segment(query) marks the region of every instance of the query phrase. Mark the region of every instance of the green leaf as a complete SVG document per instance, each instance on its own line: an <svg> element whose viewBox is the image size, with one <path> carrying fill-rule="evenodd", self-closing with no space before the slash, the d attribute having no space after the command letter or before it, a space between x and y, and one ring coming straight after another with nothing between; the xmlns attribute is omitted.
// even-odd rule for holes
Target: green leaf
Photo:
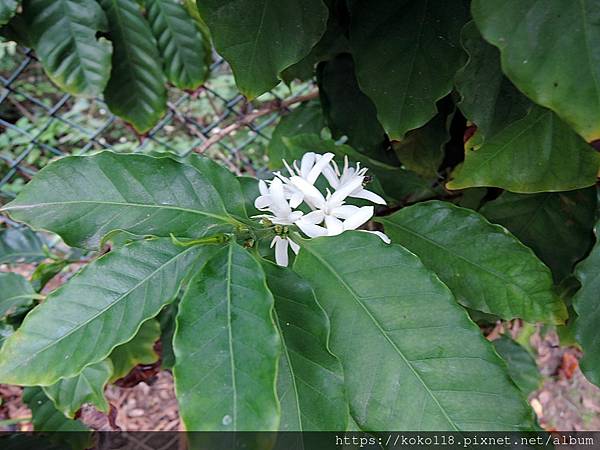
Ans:
<svg viewBox="0 0 600 450"><path fill-rule="evenodd" d="M104 94L107 105L114 114L131 123L140 134L150 130L166 112L167 93L161 68L161 60L156 41L148 24L142 14L136 0L99 0L108 18L110 36L114 46L111 77Z"/></svg>
<svg viewBox="0 0 600 450"><path fill-rule="evenodd" d="M0 0L0 26L8 23L10 19L14 16L18 8L21 3L21 0Z"/></svg>
<svg viewBox="0 0 600 450"><path fill-rule="evenodd" d="M600 139L600 54L597 50L600 46L600 0L581 0L567 5L561 0L506 0L500 6L493 1L474 0L472 4L472 14L485 39L500 48L503 70L519 89L536 102L554 111L589 141Z"/></svg>
<svg viewBox="0 0 600 450"><path fill-rule="evenodd" d="M356 74L363 92L371 98L377 107L379 120L392 139L402 139L407 131L420 127L429 121L436 113L435 103L451 91L455 73L463 63L463 53L459 44L460 31L468 16L463 0L440 0L416 1L380 0L375 8L369 1L352 0L351 7L350 44L356 65Z"/></svg>
<svg viewBox="0 0 600 450"><path fill-rule="evenodd" d="M159 338L161 331L159 322L155 319L151 319L144 322L140 327L136 335L129 341L116 347L109 356L114 368L109 379L111 383L127 375L133 368L139 364L153 364L159 359L158 355L154 350L154 345Z"/></svg>
<svg viewBox="0 0 600 450"><path fill-rule="evenodd" d="M174 0L145 0L147 8L148 19L164 63L164 71L168 80L180 89L196 89L205 81L208 74L208 68L205 62L207 58L206 51L203 41L203 37L193 19L182 5Z"/></svg>
<svg viewBox="0 0 600 450"><path fill-rule="evenodd" d="M250 217L261 214L261 211L257 210L254 204L255 199L260 195L257 178L245 176L241 176L237 178L243 193L245 201L245 208L248 213Z"/></svg>
<svg viewBox="0 0 600 450"><path fill-rule="evenodd" d="M62 158L43 169L22 191L18 198L2 208L16 220L26 222L33 227L52 231L60 235L68 245L96 248L104 235L115 230L121 230L140 235L152 235L167 237L172 233L177 236L194 238L223 231L223 225L234 222L226 212L220 195L211 184L211 180L204 176L196 169L176 162L168 158L157 158L140 155L120 155L110 152L104 152L91 156L75 156Z"/></svg>
<svg viewBox="0 0 600 450"><path fill-rule="evenodd" d="M290 138L304 134L314 134L319 135L324 127L324 119L320 104L316 101L306 103L299 106L287 115L283 116L275 128L273 132L267 148L267 152L269 156L269 167L273 169L278 169L282 167L282 160L286 160L290 163L294 158L289 155L287 146L284 142L284 138Z"/></svg>
<svg viewBox="0 0 600 450"><path fill-rule="evenodd" d="M247 219L248 217L245 206L245 199L237 177L224 167L207 157L192 154L188 157L187 162L201 173L202 177L206 179L216 191L225 207L226 210L232 215L242 219Z"/></svg>
<svg viewBox="0 0 600 450"><path fill-rule="evenodd" d="M476 212L455 206L447 202L431 201L404 208L388 217L376 219L385 225L385 231L391 239L414 253L447 284L461 304L470 308L497 315L505 319L521 318L530 322L563 323L567 316L565 306L555 293L550 271L534 254L531 250L522 244L502 227L491 224Z"/></svg>
<svg viewBox="0 0 600 450"><path fill-rule="evenodd" d="M39 262L47 257L43 250L43 243L36 233L28 228L22 227L20 228L11 228L0 230L0 264L29 263Z"/></svg>
<svg viewBox="0 0 600 450"><path fill-rule="evenodd" d="M307 80L312 79L314 75L316 65L320 62L327 61L340 53L346 53L350 52L345 21L347 13L346 11L345 0L325 0L329 10L329 15L325 32L306 57L284 70L282 74L282 79L287 83L291 83L294 79Z"/></svg>
<svg viewBox="0 0 600 450"><path fill-rule="evenodd" d="M377 111L373 103L360 89L355 74L354 62L350 54L342 54L318 66L317 77L321 102L325 119L334 139L339 139L346 136L348 140L348 144L360 152L374 158L393 163L394 157L393 153L387 152L388 142L385 131L377 119Z"/></svg>
<svg viewBox="0 0 600 450"><path fill-rule="evenodd" d="M445 145L450 139L449 128L448 123L452 117L441 113L437 115L421 128L408 132L405 138L400 141L396 141L392 143L393 148L401 162L405 167L426 178L435 179L438 175L438 169L442 163L444 156L444 149Z"/></svg>
<svg viewBox="0 0 600 450"><path fill-rule="evenodd" d="M542 378L535 361L526 349L510 338L504 335L492 342L498 354L507 362L509 374L519 389L526 395L528 395L541 386Z"/></svg>
<svg viewBox="0 0 600 450"><path fill-rule="evenodd" d="M18 307L30 305L36 294L29 281L20 275L8 272L0 272L0 286L2 287L0 290L0 319L7 315L12 314Z"/></svg>
<svg viewBox="0 0 600 450"><path fill-rule="evenodd" d="M113 368L111 361L108 358L95 364L86 367L80 374L70 378L61 379L57 383L43 388L44 392L53 402L56 408L69 418L73 418L78 410L86 403L91 403L99 410L105 413L109 413L109 405L104 395L104 389L111 376Z"/></svg>
<svg viewBox="0 0 600 450"><path fill-rule="evenodd" d="M104 38L96 39L96 33L107 30L107 18L98 3L93 0L55 0L51 2L44 0L25 0L23 6L23 16L30 32L36 52L48 76L62 89L72 94L81 94L89 96L99 96L103 91L108 81L111 69L111 55L112 51L110 43Z"/></svg>
<svg viewBox="0 0 600 450"><path fill-rule="evenodd" d="M455 85L461 96L458 106L464 115L470 120L477 125L478 132L485 137L491 136L502 129L508 124L525 116L532 105L531 101L519 91L503 74L500 63L500 54L498 49L484 41L474 22L470 21L463 29L461 35L462 45L469 55L468 63L456 74Z"/></svg>
<svg viewBox="0 0 600 450"><path fill-rule="evenodd" d="M533 426L531 412L509 377L505 366L464 311L455 301L447 287L431 272L423 266L415 255L397 245L386 245L376 236L356 231L337 236L302 241L302 247L293 268L315 288L317 299L327 312L331 322L331 349L342 363L352 416L363 430L508 430L529 429Z"/></svg>
<svg viewBox="0 0 600 450"><path fill-rule="evenodd" d="M331 321L331 349L342 362L352 415L361 428L367 430L489 430L530 429L531 414L520 394L510 380L503 364L461 307L457 305L448 288L411 253L399 246L383 244L378 237L360 232L346 232L343 236L305 240L294 265L295 270L312 284L319 302L325 309Z"/></svg>
<svg viewBox="0 0 600 450"><path fill-rule="evenodd" d="M90 436L86 433L89 430L81 421L68 419L59 411L55 407L52 401L47 397L42 388L38 387L29 387L24 389L23 396L23 400L32 411L32 420L35 432L80 432L71 436L81 443L87 442L91 444L89 440ZM82 449L87 447L82 445Z"/></svg>
<svg viewBox="0 0 600 450"><path fill-rule="evenodd" d="M174 343L176 362L174 369L175 385L183 423L188 431L255 431L276 430L279 422L279 407L275 392L275 385L280 343L272 316L273 296L266 287L265 276L260 264L239 245L232 243L216 253L192 279L180 304Z"/></svg>
<svg viewBox="0 0 600 450"><path fill-rule="evenodd" d="M588 257L577 266L575 273L582 286L573 299L573 306L578 316L575 321L575 331L577 339L583 350L583 356L580 363L581 368L587 379L596 385L600 387L600 364L598 340L598 325L600 318L600 310L598 306L600 298L600 221L596 226L596 244Z"/></svg>
<svg viewBox="0 0 600 450"><path fill-rule="evenodd" d="M328 10L321 0L305 0L301 2L294 0L199 0L197 4L199 12L210 29L216 49L230 64L238 86L242 93L250 98L254 98L270 90L278 84L280 73L285 69L305 57L325 32Z"/></svg>
<svg viewBox="0 0 600 450"><path fill-rule="evenodd" d="M593 228L595 220L596 188L591 187L586 189L567 192L525 195L506 192L495 200L488 203L481 209L481 213L492 222L505 226L523 243L533 249L537 256L552 269L556 282L560 281L572 272L574 264L585 256L593 244Z"/></svg>
<svg viewBox="0 0 600 450"><path fill-rule="evenodd" d="M173 245L169 239L157 239L149 241L139 241L113 251L89 264L63 287L53 292L44 302L29 313L18 330L6 341L0 352L0 382L10 384L48 386L63 378L72 377L80 373L85 367L105 359L115 347L132 339L143 322L156 315L165 304L172 300L179 289L182 278L191 270L198 259L206 259L215 247L200 246L182 247Z"/></svg>
<svg viewBox="0 0 600 450"><path fill-rule="evenodd" d="M548 191L563 191L581 188L595 184L600 164L600 155L551 111L540 107L533 107L525 117L512 123L485 141L481 147L467 150L464 164L453 173L454 178L445 186L449 189L458 189L481 186L493 186L520 193L534 193Z"/></svg>
<svg viewBox="0 0 600 450"><path fill-rule="evenodd" d="M173 339L175 331L176 319L180 298L179 297L172 303L166 306L157 317L160 325L160 349L161 369L172 369L175 364L175 357L173 349Z"/></svg>
<svg viewBox="0 0 600 450"><path fill-rule="evenodd" d="M264 261L262 265L267 276L267 284L275 299L276 322L282 341L282 355L280 359L277 390L281 407L280 431L322 431L345 430L349 413L343 385L343 375L341 366L337 358L330 353L328 347L329 323L324 311L317 303L310 285L289 269Z"/></svg>

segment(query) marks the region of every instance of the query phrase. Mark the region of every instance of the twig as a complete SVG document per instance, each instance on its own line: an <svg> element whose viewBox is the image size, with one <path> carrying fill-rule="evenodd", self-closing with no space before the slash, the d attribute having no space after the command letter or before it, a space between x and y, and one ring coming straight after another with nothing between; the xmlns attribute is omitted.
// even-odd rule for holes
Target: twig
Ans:
<svg viewBox="0 0 600 450"><path fill-rule="evenodd" d="M245 126L249 125L258 118L274 112L287 110L292 105L309 101L317 98L320 93L316 90L307 94L280 101L271 102L261 108L240 117L237 121L218 131L200 145L195 151L196 152L202 154L209 148L234 132Z"/></svg>

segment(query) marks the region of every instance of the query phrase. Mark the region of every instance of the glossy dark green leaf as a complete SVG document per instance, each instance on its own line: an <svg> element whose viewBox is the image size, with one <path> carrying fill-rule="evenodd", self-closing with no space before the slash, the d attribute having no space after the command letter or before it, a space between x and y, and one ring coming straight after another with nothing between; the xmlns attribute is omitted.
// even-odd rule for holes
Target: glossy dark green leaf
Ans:
<svg viewBox="0 0 600 450"><path fill-rule="evenodd" d="M281 345L272 316L273 306L273 297L266 285L264 273L259 263L239 245L232 243L217 252L192 279L180 304L174 343L176 362L174 369L176 391L183 423L187 431L241 431L276 430L279 423L279 410L275 389L278 359Z"/></svg>
<svg viewBox="0 0 600 450"><path fill-rule="evenodd" d="M36 294L30 282L22 276L16 273L6 272L0 272L0 319L7 315L11 314L16 308L29 305L32 301Z"/></svg>
<svg viewBox="0 0 600 450"><path fill-rule="evenodd" d="M257 178L245 176L241 176L237 178L239 182L244 196L245 202L245 208L247 212L249 217L262 214L261 211L257 210L254 204L255 199L260 195L259 188L259 184Z"/></svg>
<svg viewBox="0 0 600 450"><path fill-rule="evenodd" d="M298 62L284 70L282 74L282 78L287 84L295 79L306 80L312 79L315 71L315 67L319 62L326 61L338 54L343 53L348 53L350 50L346 30L347 13L345 0L325 0L329 10L329 15L325 32L321 38L314 46L308 55Z"/></svg>
<svg viewBox="0 0 600 450"><path fill-rule="evenodd" d="M522 244L503 227L491 224L483 217L474 211L458 207L448 202L432 201L404 208L390 216L376 220L384 224L386 234L396 243L400 244L414 253L448 285L460 303L470 308L497 315L505 319L521 318L530 322L562 323L566 318L566 307L554 292L551 271L537 258L531 250Z"/></svg>
<svg viewBox="0 0 600 450"><path fill-rule="evenodd" d="M89 96L100 96L108 81L111 69L111 44L104 38L96 38L97 32L106 31L107 25L106 15L95 0L56 0L49 2L45 0L24 0L23 5L23 16L29 30L36 53L49 77L62 89L72 94L81 94Z"/></svg>
<svg viewBox="0 0 600 450"><path fill-rule="evenodd" d="M168 237L171 233L177 236L193 238L216 233L226 224L233 221L227 214L220 195L212 185L209 179L193 168L174 161L169 158L157 158L140 155L120 155L109 152L103 152L92 156L66 157L46 167L23 190L16 200L3 207L15 220L26 222L34 228L50 230L60 235L68 245L96 248L102 237L115 230L121 230L140 235L153 235Z"/></svg>
<svg viewBox="0 0 600 450"><path fill-rule="evenodd" d="M467 149L464 164L455 171L452 180L446 184L448 189L458 189L481 186L493 186L520 193L534 193L548 191L565 191L581 188L595 184L600 164L600 155L557 116L552 111L539 107L533 107L525 117L512 123L488 139L479 148Z"/></svg>
<svg viewBox="0 0 600 450"><path fill-rule="evenodd" d="M168 80L180 89L197 89L205 80L208 73L208 68L205 62L207 58L203 37L193 19L182 5L175 0L145 0L149 22L163 60L165 74Z"/></svg>
<svg viewBox="0 0 600 450"><path fill-rule="evenodd" d="M44 392L53 402L56 408L69 418L73 418L78 410L86 403L92 404L99 410L105 413L109 413L109 405L104 395L104 389L111 376L113 367L110 359L106 359L97 363L87 367L79 374L74 377L63 379L52 385L43 388Z"/></svg>
<svg viewBox="0 0 600 450"><path fill-rule="evenodd" d="M526 349L510 338L504 335L492 342L499 355L507 362L509 374L519 389L527 396L541 386L542 378L538 368L536 362Z"/></svg>
<svg viewBox="0 0 600 450"><path fill-rule="evenodd" d="M444 155L444 146L450 139L450 135L448 129L448 121L452 118L444 114L440 113L421 128L408 132L403 140L392 142L393 148L401 162L405 167L426 178L435 179L438 175L438 169L442 162Z"/></svg>
<svg viewBox="0 0 600 450"><path fill-rule="evenodd" d="M596 226L596 244L587 258L576 267L576 275L581 283L581 288L575 295L573 299L573 306L578 316L574 324L576 337L583 350L583 357L580 363L581 368L587 379L600 387L600 353L598 325L600 318L600 276L600 222Z"/></svg>
<svg viewBox="0 0 600 450"><path fill-rule="evenodd" d="M386 245L378 237L355 231L336 236L302 241L302 247L293 268L315 288L317 299L327 312L331 322L331 350L342 362L351 412L358 425L364 430L505 430L530 429L532 425L531 413L521 394L509 378L506 367L455 300L448 288L411 253L398 245Z"/></svg>
<svg viewBox="0 0 600 450"><path fill-rule="evenodd" d="M492 222L503 225L523 243L533 249L540 259L552 269L556 281L560 281L572 272L574 264L585 256L593 244L593 228L595 220L596 188L592 187L586 189L567 192L526 195L505 192L497 199L488 203L481 209L481 213Z"/></svg>
<svg viewBox="0 0 600 450"><path fill-rule="evenodd" d="M330 431L347 429L348 408L343 385L343 375L341 366L336 357L331 354L328 348L329 324L326 314L316 301L310 285L291 270L266 261L262 264L267 276L267 284L275 299L276 321L282 341L282 355L280 359L277 390L281 408L280 431Z"/></svg>
<svg viewBox="0 0 600 450"><path fill-rule="evenodd" d="M426 1L380 0L374 8L372 2L364 0L353 0L351 6L350 44L356 65L356 74L362 89L373 101L377 108L379 120L392 139L402 139L407 131L420 127L429 121L436 113L435 103L451 91L455 73L463 64L464 56L459 44L460 29L467 20L468 14L463 0L432 0Z"/></svg>
<svg viewBox="0 0 600 450"><path fill-rule="evenodd" d="M0 0L0 26L8 23L10 19L14 16L18 8L21 3L21 0Z"/></svg>
<svg viewBox="0 0 600 450"><path fill-rule="evenodd" d="M315 101L302 104L287 115L283 116L275 128L273 132L267 148L267 152L270 160L269 164L271 168L278 169L282 167L282 160L292 161L294 158L288 154L288 149L283 140L284 138L288 139L301 134L314 134L319 135L324 127L324 120L320 104Z"/></svg>
<svg viewBox="0 0 600 450"><path fill-rule="evenodd" d="M46 258L43 248L43 243L36 233L28 228L23 227L19 228L11 228L0 230L0 264L25 263L31 263L38 262Z"/></svg>
<svg viewBox="0 0 600 450"><path fill-rule="evenodd" d="M81 421L68 419L59 411L55 407L52 401L46 395L41 387L29 387L24 389L23 396L23 401L32 410L32 420L35 432L78 432L76 433L69 433L73 440L67 439L73 448L87 448L91 443L90 436L86 433L89 429ZM67 433L61 433L66 439Z"/></svg>
<svg viewBox="0 0 600 450"><path fill-rule="evenodd" d="M503 70L521 91L538 103L553 110L580 133L588 142L600 138L600 41L600 0L582 0L567 4L561 0L506 0L500 6L495 2L487 0L473 0L472 13L478 26L486 40L500 48Z"/></svg>
<svg viewBox="0 0 600 450"><path fill-rule="evenodd" d="M150 319L141 325L136 335L129 341L116 347L110 355L110 359L113 365L113 369L109 380L113 382L127 375L133 368L139 364L153 364L158 360L159 356L154 350L154 345L159 338L161 330L159 322L155 319Z"/></svg>
<svg viewBox="0 0 600 450"><path fill-rule="evenodd" d="M503 74L500 63L500 54L497 48L484 41L474 22L470 21L463 29L461 35L462 45L469 55L469 59L466 65L456 74L455 81L456 87L461 96L461 101L457 104L463 114L471 121L477 125L478 132L485 136L490 136L501 130L508 124L525 116L532 105L531 101L520 92L516 88Z"/></svg>
<svg viewBox="0 0 600 450"><path fill-rule="evenodd" d="M374 158L386 161L393 161L393 153L387 152L388 142L385 131L377 119L377 111L373 103L360 89L355 74L355 66L351 54L341 54L326 62L319 64L317 72L317 77L321 102L325 119L334 139L339 139L346 136L348 144L357 150Z"/></svg>
<svg viewBox="0 0 600 450"><path fill-rule="evenodd" d="M44 302L29 313L18 330L6 341L0 352L0 382L23 385L50 385L62 378L72 377L80 373L85 367L100 361L107 357L115 347L132 339L143 322L157 314L164 305L173 299L179 288L182 278L201 260L214 251L214 247L204 246L181 247L173 245L169 239L157 239L150 241L139 241L111 252L89 264L63 287L53 292Z"/></svg>
<svg viewBox="0 0 600 450"><path fill-rule="evenodd" d="M226 209L230 214L243 219L248 217L245 206L245 198L238 180L230 171L209 158L193 154L188 157L187 162L201 173L202 177L206 179L216 191L220 197Z"/></svg>
<svg viewBox="0 0 600 450"><path fill-rule="evenodd" d="M148 24L135 0L99 0L108 18L110 36L114 46L111 77L104 93L104 96L110 111L132 124L140 134L149 131L165 113L167 97L165 84L165 78L161 69L161 60L156 41Z"/></svg>
<svg viewBox="0 0 600 450"><path fill-rule="evenodd" d="M198 0L197 5L202 17L210 29L216 49L231 65L239 89L249 98L254 98L278 85L280 73L285 69L305 57L325 32L328 10L321 0L305 0L301 2L293 0Z"/></svg>
<svg viewBox="0 0 600 450"><path fill-rule="evenodd" d="M175 357L173 349L173 337L175 332L176 320L180 298L178 295L178 298L172 303L166 306L157 317L160 325L160 364L162 369L172 369L175 364Z"/></svg>

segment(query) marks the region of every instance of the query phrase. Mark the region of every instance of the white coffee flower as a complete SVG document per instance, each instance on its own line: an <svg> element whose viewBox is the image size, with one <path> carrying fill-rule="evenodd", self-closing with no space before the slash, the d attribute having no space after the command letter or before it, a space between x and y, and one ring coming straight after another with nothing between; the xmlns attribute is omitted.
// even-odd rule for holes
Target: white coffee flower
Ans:
<svg viewBox="0 0 600 450"><path fill-rule="evenodd" d="M293 252L297 255L300 249L299 245L287 237L276 235L271 242L270 246L272 249L275 245L275 259L277 264L284 267L287 267L289 263L288 246L292 249Z"/></svg>
<svg viewBox="0 0 600 450"><path fill-rule="evenodd" d="M288 226L296 225L307 237L335 236L349 230L355 230L370 220L374 213L374 206L363 206L347 205L346 201L349 197L365 199L377 204L386 204L385 200L373 192L363 189L367 168L351 167L346 156L342 173L333 159L334 153L318 154L309 151L302 158L299 166L296 160L291 165L284 161L289 177L276 172L273 181L259 181L260 196L255 200L256 209L267 211L272 215L262 215L257 217L266 218L274 224L283 226L271 242L271 247L275 247L275 258L278 265L287 266L289 262L288 251L289 246L296 255L300 246L288 237ZM333 191L326 189L325 195L314 185L321 174L327 179ZM378 231L358 230L376 234L385 242L390 244L390 239L383 233ZM312 211L306 214L295 210L303 201Z"/></svg>
<svg viewBox="0 0 600 450"><path fill-rule="evenodd" d="M256 217L269 219L273 224L286 225L291 225L301 218L304 212L299 211L294 211L289 201L290 196L286 191L283 181L278 177L269 182L268 187L266 182L262 180L259 181L259 190L261 194L255 201L255 206L258 210L271 212L273 215L261 215Z"/></svg>
<svg viewBox="0 0 600 450"><path fill-rule="evenodd" d="M357 163L356 168L350 167L349 164L348 157L344 156L344 167L341 175L338 165L334 161L324 169L322 173L326 178L332 188L337 190L351 183L355 180L360 178L361 180L360 186L348 194L348 197L357 198L368 200L374 203L384 205L386 204L385 200L380 196L373 192L364 189L362 182L368 169L366 168L360 168L360 163Z"/></svg>

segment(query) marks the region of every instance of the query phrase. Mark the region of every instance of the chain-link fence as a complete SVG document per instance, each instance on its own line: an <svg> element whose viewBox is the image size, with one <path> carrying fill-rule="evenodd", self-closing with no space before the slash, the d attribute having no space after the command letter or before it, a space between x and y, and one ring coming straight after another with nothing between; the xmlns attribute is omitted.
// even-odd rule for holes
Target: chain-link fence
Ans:
<svg viewBox="0 0 600 450"><path fill-rule="evenodd" d="M196 152L208 155L237 173L255 174L266 167L265 149L277 119L294 105L315 96L311 84L281 86L250 103L236 90L234 80L226 63L216 56L207 82L194 92L185 92L173 88L169 89L168 111L151 131L139 136L132 127L110 113L102 99L77 98L62 92L52 84L43 71L33 52L10 43L0 43L0 204L10 201L33 175L53 158L69 154L79 155L108 148L120 152L143 152L152 154L169 151L181 156Z"/></svg>

